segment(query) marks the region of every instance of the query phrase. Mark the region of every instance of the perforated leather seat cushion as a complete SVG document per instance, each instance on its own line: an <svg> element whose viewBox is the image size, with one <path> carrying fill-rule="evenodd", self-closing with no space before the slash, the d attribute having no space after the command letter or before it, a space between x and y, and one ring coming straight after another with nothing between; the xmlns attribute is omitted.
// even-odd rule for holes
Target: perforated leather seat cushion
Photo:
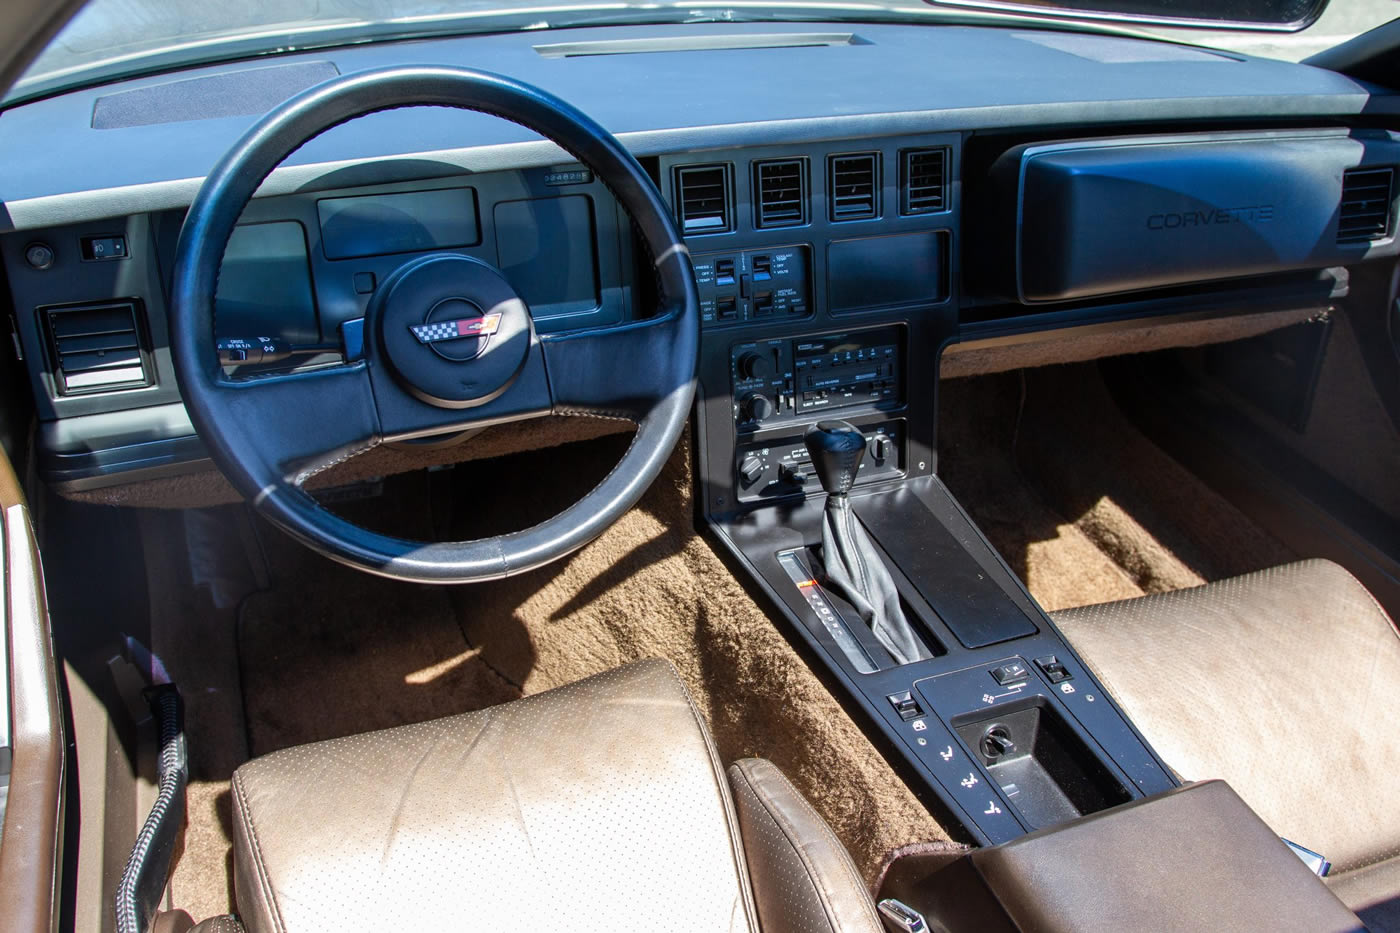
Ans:
<svg viewBox="0 0 1400 933"><path fill-rule="evenodd" d="M636 663L547 693L482 711L289 749L246 763L234 774L236 886L240 914L253 933L413 929L750 930L758 927L724 773L685 689L668 662Z"/></svg>
<svg viewBox="0 0 1400 933"><path fill-rule="evenodd" d="M1056 624L1168 764L1184 779L1224 778L1278 834L1327 855L1341 873L1400 854L1400 739L1394 729L1393 705L1400 699L1400 639L1390 619L1360 583L1337 564L1312 559L1192 589L1053 613Z"/></svg>

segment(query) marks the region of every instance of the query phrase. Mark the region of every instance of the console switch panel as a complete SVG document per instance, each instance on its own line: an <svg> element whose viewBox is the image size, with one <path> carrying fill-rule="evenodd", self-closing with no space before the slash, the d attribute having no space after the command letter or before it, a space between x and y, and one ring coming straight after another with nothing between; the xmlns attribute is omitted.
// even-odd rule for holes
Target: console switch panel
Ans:
<svg viewBox="0 0 1400 933"><path fill-rule="evenodd" d="M797 245L721 253L701 254L692 258L700 300L703 326L708 328L729 323L779 321L808 316L811 310L811 300L809 246Z"/></svg>

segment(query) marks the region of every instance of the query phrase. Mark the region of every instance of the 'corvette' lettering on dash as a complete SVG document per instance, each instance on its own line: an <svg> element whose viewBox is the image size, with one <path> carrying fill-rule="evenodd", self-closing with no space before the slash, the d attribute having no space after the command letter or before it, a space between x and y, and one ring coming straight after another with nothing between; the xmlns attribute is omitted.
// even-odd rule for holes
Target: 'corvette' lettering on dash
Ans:
<svg viewBox="0 0 1400 933"><path fill-rule="evenodd" d="M1153 230L1166 230L1204 227L1210 225L1243 224L1254 224L1271 222L1275 216L1275 208L1272 204L1176 212L1157 213L1149 216L1146 221L1147 228Z"/></svg>

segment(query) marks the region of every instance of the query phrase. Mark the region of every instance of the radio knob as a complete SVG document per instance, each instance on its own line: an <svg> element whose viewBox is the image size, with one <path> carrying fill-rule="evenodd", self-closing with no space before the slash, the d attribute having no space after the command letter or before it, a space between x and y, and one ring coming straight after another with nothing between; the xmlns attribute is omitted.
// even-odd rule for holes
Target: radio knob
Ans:
<svg viewBox="0 0 1400 933"><path fill-rule="evenodd" d="M765 394L754 392L745 397L741 404L741 410L746 421L761 422L773 414L775 408L773 403Z"/></svg>
<svg viewBox="0 0 1400 933"><path fill-rule="evenodd" d="M772 352L764 352L748 351L739 356L737 369L742 379L761 379L765 380L771 377L775 371L774 358Z"/></svg>
<svg viewBox="0 0 1400 933"><path fill-rule="evenodd" d="M742 462L739 469L740 476L745 486L751 486L763 475L764 466L757 456L749 455Z"/></svg>

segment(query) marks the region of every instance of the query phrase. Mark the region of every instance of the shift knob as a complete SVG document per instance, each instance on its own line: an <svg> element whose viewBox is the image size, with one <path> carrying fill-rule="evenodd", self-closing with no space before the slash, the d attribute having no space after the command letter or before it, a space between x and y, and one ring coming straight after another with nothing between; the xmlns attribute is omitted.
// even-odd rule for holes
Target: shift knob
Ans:
<svg viewBox="0 0 1400 933"><path fill-rule="evenodd" d="M866 451L866 439L859 429L845 420L820 421L808 428L804 435L804 442L823 488L829 496L844 496L854 483L858 469Z"/></svg>

